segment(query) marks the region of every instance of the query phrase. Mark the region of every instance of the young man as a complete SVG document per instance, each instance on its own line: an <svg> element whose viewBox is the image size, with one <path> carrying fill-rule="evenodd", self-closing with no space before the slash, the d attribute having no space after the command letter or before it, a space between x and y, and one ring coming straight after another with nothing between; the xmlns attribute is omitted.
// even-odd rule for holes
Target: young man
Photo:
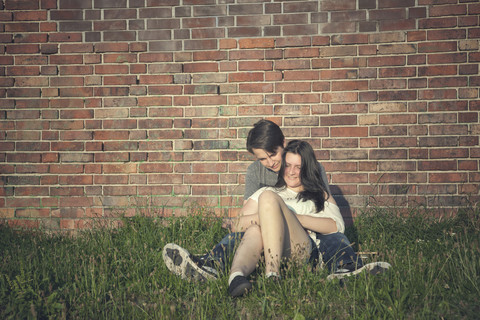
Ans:
<svg viewBox="0 0 480 320"><path fill-rule="evenodd" d="M244 202L256 191L262 187L276 185L282 160L282 152L285 146L285 138L279 126L269 120L261 120L250 130L247 139L247 150L255 156L256 160L248 168L246 172ZM208 253L198 256L192 255L185 249L173 243L167 244L163 250L163 258L169 270L185 279L201 280L218 278L219 272L224 272L226 264L232 256L236 245L240 243L243 233L231 233L226 236ZM348 239L343 233L339 232L327 235L317 234L320 242L317 252L332 274L328 278L341 278L355 274L365 270L374 273L383 271L379 264L369 264L364 266L362 262L355 253ZM318 163L324 184L330 197L331 193L324 167ZM229 227L228 219L224 223L224 227ZM385 263L385 268L389 267Z"/></svg>

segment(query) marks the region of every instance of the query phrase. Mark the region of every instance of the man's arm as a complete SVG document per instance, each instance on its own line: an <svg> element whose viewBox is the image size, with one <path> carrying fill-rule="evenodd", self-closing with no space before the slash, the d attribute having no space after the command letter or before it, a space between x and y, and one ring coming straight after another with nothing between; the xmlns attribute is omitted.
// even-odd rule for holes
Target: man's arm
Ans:
<svg viewBox="0 0 480 320"><path fill-rule="evenodd" d="M238 217L229 219L224 219L222 227L229 229L232 232L242 232L246 230L250 225L259 223L258 212L258 202L251 199L246 200L244 205L240 211Z"/></svg>
<svg viewBox="0 0 480 320"><path fill-rule="evenodd" d="M245 177L245 185L244 198L244 202L245 204L249 197L259 189L260 189L260 180L255 163L252 163L252 164L248 166L247 171Z"/></svg>

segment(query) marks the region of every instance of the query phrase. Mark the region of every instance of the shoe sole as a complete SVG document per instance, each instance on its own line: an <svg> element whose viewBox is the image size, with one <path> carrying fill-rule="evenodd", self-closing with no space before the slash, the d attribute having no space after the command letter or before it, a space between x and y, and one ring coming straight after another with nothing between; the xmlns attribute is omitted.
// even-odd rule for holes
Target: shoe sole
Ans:
<svg viewBox="0 0 480 320"><path fill-rule="evenodd" d="M217 277L211 274L200 268L191 260L189 252L185 249L173 243L168 243L163 249L163 259L168 269L173 273L179 276L183 279L198 281L217 279Z"/></svg>
<svg viewBox="0 0 480 320"><path fill-rule="evenodd" d="M367 272L372 275L375 275L380 274L384 272L392 266L389 263L385 262L375 262L367 264L360 268L351 272L343 273L332 274L327 277L327 281L330 281L334 279L341 279L357 275L363 272Z"/></svg>

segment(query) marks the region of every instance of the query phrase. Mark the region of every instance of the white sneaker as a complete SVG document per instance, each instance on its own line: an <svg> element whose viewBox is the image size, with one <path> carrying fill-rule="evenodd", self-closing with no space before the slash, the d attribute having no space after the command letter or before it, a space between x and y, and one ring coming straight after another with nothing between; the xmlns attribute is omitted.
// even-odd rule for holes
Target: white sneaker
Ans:
<svg viewBox="0 0 480 320"><path fill-rule="evenodd" d="M208 279L218 279L218 272L213 268L203 265L197 257L193 256L185 249L173 243L169 243L163 247L163 259L168 269L173 273L180 276L183 279L190 279L198 281L202 281Z"/></svg>
<svg viewBox="0 0 480 320"><path fill-rule="evenodd" d="M330 281L334 279L344 279L342 278L353 276L363 272L368 272L369 274L376 275L384 272L392 266L388 262L374 262L366 264L360 268L354 270L342 269L337 270L335 273L331 274L327 277L327 281Z"/></svg>

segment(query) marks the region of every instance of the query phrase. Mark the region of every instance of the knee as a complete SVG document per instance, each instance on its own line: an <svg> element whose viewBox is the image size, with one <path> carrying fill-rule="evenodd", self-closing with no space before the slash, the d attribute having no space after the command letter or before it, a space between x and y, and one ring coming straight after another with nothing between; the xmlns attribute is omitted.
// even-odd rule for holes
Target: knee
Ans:
<svg viewBox="0 0 480 320"><path fill-rule="evenodd" d="M261 229L259 225L255 224L249 226L247 230L245 232L245 236L255 234L261 234Z"/></svg>
<svg viewBox="0 0 480 320"><path fill-rule="evenodd" d="M259 204L262 203L262 204L269 203L277 202L282 199L274 192L269 190L265 190L267 191L262 192L259 197L258 200Z"/></svg>

